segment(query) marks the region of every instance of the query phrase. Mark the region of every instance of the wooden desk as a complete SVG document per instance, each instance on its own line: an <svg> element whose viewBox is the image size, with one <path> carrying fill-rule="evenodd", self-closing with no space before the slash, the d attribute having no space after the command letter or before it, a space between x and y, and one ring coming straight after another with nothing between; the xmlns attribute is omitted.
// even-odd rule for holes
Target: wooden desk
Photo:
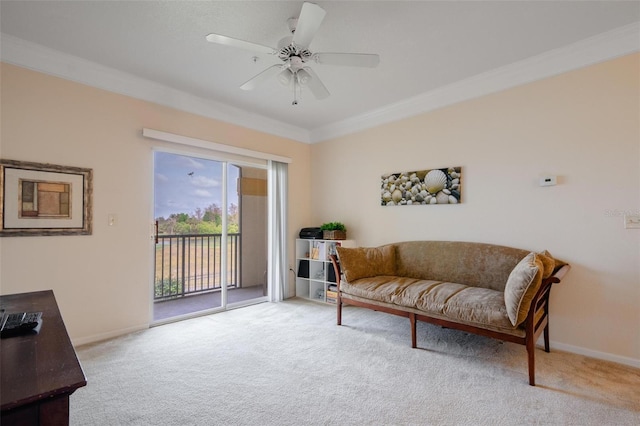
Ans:
<svg viewBox="0 0 640 426"><path fill-rule="evenodd" d="M0 306L9 313L25 311L30 312L42 312L42 325L38 334L11 337L0 340L0 380L1 422L2 426L17 425L69 425L69 396L78 388L86 385L86 379L71 342L60 314L53 292L49 290L37 292L0 296Z"/></svg>

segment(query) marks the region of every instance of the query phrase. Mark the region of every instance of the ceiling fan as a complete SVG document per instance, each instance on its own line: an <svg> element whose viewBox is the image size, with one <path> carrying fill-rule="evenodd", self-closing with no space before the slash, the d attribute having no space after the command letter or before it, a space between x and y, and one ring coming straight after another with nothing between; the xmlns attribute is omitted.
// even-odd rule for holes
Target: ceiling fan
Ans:
<svg viewBox="0 0 640 426"><path fill-rule="evenodd" d="M267 79L276 76L281 84L293 88L294 96L293 105L298 105L297 92L304 87L308 88L317 99L323 99L329 96L329 92L312 68L307 65L311 62L332 65L364 67L377 67L380 57L376 54L350 53L314 53L308 48L326 14L325 10L313 3L304 2L298 18L290 18L287 22L292 35L281 39L276 48L213 33L206 36L207 41L260 53L266 53L278 56L282 63L271 66L255 76L239 87L244 90L252 90Z"/></svg>

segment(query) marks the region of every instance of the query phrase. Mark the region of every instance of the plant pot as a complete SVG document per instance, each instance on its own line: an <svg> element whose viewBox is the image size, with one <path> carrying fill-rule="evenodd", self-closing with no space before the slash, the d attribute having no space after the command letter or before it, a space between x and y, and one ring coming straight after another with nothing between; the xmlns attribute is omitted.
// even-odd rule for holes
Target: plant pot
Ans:
<svg viewBox="0 0 640 426"><path fill-rule="evenodd" d="M324 230L323 233L323 239L328 240L345 240L346 238L346 233L345 231L335 230Z"/></svg>

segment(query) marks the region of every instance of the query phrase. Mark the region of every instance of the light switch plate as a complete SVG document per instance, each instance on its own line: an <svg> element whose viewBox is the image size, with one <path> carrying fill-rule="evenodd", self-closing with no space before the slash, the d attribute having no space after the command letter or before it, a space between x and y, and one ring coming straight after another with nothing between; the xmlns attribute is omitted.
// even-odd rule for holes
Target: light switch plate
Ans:
<svg viewBox="0 0 640 426"><path fill-rule="evenodd" d="M625 214L624 219L625 228L628 229L640 229L640 215L632 214Z"/></svg>

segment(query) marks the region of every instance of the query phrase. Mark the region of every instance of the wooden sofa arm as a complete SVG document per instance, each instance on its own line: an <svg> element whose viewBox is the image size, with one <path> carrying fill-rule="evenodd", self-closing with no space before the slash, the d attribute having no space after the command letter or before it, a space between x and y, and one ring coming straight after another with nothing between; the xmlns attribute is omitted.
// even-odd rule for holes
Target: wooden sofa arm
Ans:
<svg viewBox="0 0 640 426"><path fill-rule="evenodd" d="M564 265L551 276L543 280L541 285L532 302L528 318L529 316L532 322L536 312L543 306L546 312L551 285L555 283L559 283L564 276L570 269L570 265Z"/></svg>
<svg viewBox="0 0 640 426"><path fill-rule="evenodd" d="M556 280L552 281L556 283L561 281L565 275L570 269L572 267L568 264L564 264L559 270L554 273L551 277L557 279L557 282Z"/></svg>
<svg viewBox="0 0 640 426"><path fill-rule="evenodd" d="M341 271L339 263L336 255L332 254L331 256L330 254L330 259L333 265L335 273L336 281L336 285L339 293L340 289L341 273Z"/></svg>

